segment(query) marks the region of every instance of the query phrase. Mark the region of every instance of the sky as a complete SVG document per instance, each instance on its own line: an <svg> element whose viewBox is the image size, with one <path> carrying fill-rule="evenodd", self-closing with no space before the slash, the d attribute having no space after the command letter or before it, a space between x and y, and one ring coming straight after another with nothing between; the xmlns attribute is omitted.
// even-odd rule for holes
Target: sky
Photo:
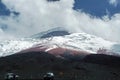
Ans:
<svg viewBox="0 0 120 80"><path fill-rule="evenodd" d="M75 4L74 9L77 10L78 9L79 10L80 9L85 12L94 16L101 17L105 15L109 15L110 17L117 13L120 13L120 0L74 0L76 1Z"/></svg>
<svg viewBox="0 0 120 80"><path fill-rule="evenodd" d="M111 41L115 41L120 42L120 35L119 37L120 31L119 32L120 28L120 0L65 0L55 1L40 0L0 0L0 39L11 39L20 37L24 37L28 36L47 30L58 27L63 27L67 29L72 32L83 32L94 35L98 36Z"/></svg>

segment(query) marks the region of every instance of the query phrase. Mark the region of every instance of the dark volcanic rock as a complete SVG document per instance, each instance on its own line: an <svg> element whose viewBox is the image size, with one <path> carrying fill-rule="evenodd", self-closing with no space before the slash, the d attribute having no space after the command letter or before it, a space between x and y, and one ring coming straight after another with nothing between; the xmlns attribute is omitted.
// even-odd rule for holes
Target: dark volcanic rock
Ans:
<svg viewBox="0 0 120 80"><path fill-rule="evenodd" d="M105 65L113 67L120 67L120 56L109 55L105 54L94 54L83 51L79 51L71 49L62 48L58 47L58 48L51 49L47 51L47 53L52 55L56 57L62 58L72 61L83 61L88 63L92 63L96 64ZM36 47L25 50L20 52L20 53L31 52L32 51L37 52L41 51L44 52L48 49L50 48L44 48L46 47L42 48L41 49L41 45L40 47Z"/></svg>
<svg viewBox="0 0 120 80"><path fill-rule="evenodd" d="M53 61L53 64L55 60L56 62L60 60L61 61L63 60L58 58L57 58L54 56L45 52L26 52L28 53L16 54L5 57L0 58L0 63L1 61L0 67L3 66L4 66L4 68L0 68L1 70L0 71L6 71L8 69L14 69L13 65L14 67L17 63L19 66L19 67L23 67L27 70L28 69L24 67L27 67L31 68L32 71L32 67L35 71L35 67L40 67L42 65L51 65ZM10 68L5 68L8 67Z"/></svg>
<svg viewBox="0 0 120 80"><path fill-rule="evenodd" d="M79 56L77 56L73 55L73 57L68 59L57 57L54 55L50 53L44 52L40 52L38 51L34 52L30 51L32 52L28 52L16 54L5 57L0 58L0 79L3 79L5 73L8 72L12 72L17 73L20 77L20 79L38 79L42 78L45 73L51 71L49 72L53 72L55 74L56 80L81 80L79 79L86 80L106 80L119 80L120 78L120 65L115 65L120 63L119 62L120 58L119 57L103 55L98 54L94 55L90 54L83 58L82 57L83 61L78 59L77 60L73 60L73 58L79 58ZM118 66L118 67L111 66L110 64Z"/></svg>
<svg viewBox="0 0 120 80"><path fill-rule="evenodd" d="M113 67L120 67L120 57L111 55L99 54L89 54L91 55L87 55L84 59L85 62L95 63L98 64L107 65Z"/></svg>

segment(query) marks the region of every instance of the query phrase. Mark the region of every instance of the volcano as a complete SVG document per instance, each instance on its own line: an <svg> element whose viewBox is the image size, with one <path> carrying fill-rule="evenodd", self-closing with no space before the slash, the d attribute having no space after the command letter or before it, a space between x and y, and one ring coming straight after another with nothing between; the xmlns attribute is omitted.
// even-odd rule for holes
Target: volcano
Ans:
<svg viewBox="0 0 120 80"><path fill-rule="evenodd" d="M7 72L12 72L18 74L20 77L20 79L41 79L46 72L51 72L55 73L56 77L56 80L67 80L74 79L74 80L85 79L83 80L93 79L93 80L97 78L97 80L105 79L106 80L110 79L113 80L119 80L120 76L119 77L120 67L120 62L119 64L120 58L118 49L113 50L113 46L117 44L115 42L111 42L95 36L84 33L69 33L68 31L62 30L58 30L54 29L56 30L52 30L36 34L28 38L25 38L17 40L6 41L2 41L0 45L1 49L0 68L0 79L3 79L4 74ZM65 31L64 32L64 33L61 32Z"/></svg>

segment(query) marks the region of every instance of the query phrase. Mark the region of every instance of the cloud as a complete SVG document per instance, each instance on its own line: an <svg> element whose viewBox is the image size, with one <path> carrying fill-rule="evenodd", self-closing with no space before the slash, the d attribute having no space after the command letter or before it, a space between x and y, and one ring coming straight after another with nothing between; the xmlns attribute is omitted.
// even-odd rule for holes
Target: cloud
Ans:
<svg viewBox="0 0 120 80"><path fill-rule="evenodd" d="M1 18L2 24L7 24L5 25L9 26L9 30L6 32L16 36L28 36L45 30L56 27L61 27L66 26L67 28L68 24L67 17L72 16L72 9L74 1L72 0L68 2L68 0L62 0L58 2L53 2L55 3L48 2L45 0L34 0L36 1L30 0L19 0L21 1L13 0L2 0L3 3L6 4L7 8L8 8L12 11L15 11L20 13L21 14L17 17L12 16L12 14L10 17L6 17L6 19ZM67 15L69 16L66 16Z"/></svg>
<svg viewBox="0 0 120 80"><path fill-rule="evenodd" d="M3 31L4 35L8 35L8 34L15 37L23 37L32 35L43 31L57 27L64 27L70 31L73 32L84 32L98 36L108 40L115 41L119 41L120 43L120 35L119 37L120 31L120 13L116 14L110 18L109 17L108 15L101 17L103 18L99 18L89 15L91 14L87 14L81 10L76 11L76 10L73 9L74 4L74 0L62 0L55 2L48 2L45 0L2 0L2 1L11 11L15 11L20 13L20 15L19 16L15 16L11 14L9 17L0 17L0 24L3 24L8 26L8 29L5 31Z"/></svg>
<svg viewBox="0 0 120 80"><path fill-rule="evenodd" d="M109 3L114 6L116 7L118 3L118 0L109 0Z"/></svg>
<svg viewBox="0 0 120 80"><path fill-rule="evenodd" d="M120 25L119 27L120 23L120 14L115 14L115 15L111 17L111 20L108 15L102 17L102 19L100 18L94 17L88 14L83 13L85 12L80 12L78 13L77 11L78 15L77 13L76 17L79 22L79 28L83 31L87 33L95 35L103 38L108 40L115 41L120 41L119 38L120 40L119 33L120 35L119 29L120 31Z"/></svg>

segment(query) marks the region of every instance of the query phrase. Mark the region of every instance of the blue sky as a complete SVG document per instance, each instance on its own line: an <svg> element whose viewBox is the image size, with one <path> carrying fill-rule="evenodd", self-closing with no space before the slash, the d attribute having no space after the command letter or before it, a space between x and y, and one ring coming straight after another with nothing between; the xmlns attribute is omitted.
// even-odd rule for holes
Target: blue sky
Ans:
<svg viewBox="0 0 120 80"><path fill-rule="evenodd" d="M111 16L115 14L116 13L120 13L120 4L116 4L118 5L116 6L109 4L109 1L107 0L75 0L74 9L77 10L81 10L86 13L91 14L93 16L101 17L107 14L109 14L109 16ZM9 16L11 12L9 10L1 1L1 0L0 1L0 15L5 16ZM17 14L17 12L14 12L14 14Z"/></svg>
<svg viewBox="0 0 120 80"><path fill-rule="evenodd" d="M0 15L5 16L6 15L10 15L10 12L6 7L1 1L1 0L0 1Z"/></svg>
<svg viewBox="0 0 120 80"><path fill-rule="evenodd" d="M81 9L81 10L94 16L100 17L109 13L110 16L114 15L116 13L120 13L120 5L118 2L117 6L116 6L109 4L109 1L107 0L75 0L76 1L75 4L74 10L75 8L76 10L79 9Z"/></svg>
<svg viewBox="0 0 120 80"><path fill-rule="evenodd" d="M12 12L5 6L7 5L4 5L1 1L1 0L0 1L0 15L3 16L10 16L10 13L12 13L16 15L19 15L19 13L14 11Z"/></svg>

